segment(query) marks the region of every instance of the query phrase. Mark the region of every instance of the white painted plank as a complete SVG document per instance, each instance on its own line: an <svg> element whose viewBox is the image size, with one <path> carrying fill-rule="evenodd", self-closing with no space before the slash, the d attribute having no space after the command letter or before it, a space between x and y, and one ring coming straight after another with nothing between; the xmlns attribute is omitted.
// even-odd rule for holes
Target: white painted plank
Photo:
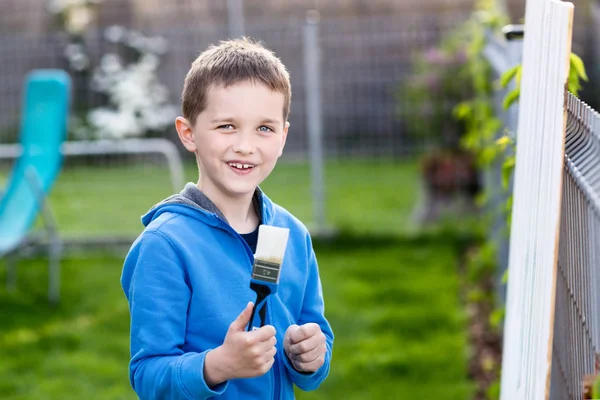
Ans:
<svg viewBox="0 0 600 400"><path fill-rule="evenodd" d="M561 198L566 115L564 104L565 94L564 90L568 74L573 12L573 4L555 0L528 0L526 8L525 33L516 161L507 294L507 309L504 331L503 365L501 388L501 400L548 399L550 385L558 239Z"/></svg>

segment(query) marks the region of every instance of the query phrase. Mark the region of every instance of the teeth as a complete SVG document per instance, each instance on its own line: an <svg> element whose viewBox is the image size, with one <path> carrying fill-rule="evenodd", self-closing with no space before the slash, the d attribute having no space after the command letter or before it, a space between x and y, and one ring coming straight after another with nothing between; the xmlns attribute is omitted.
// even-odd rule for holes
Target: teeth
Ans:
<svg viewBox="0 0 600 400"><path fill-rule="evenodd" d="M229 163L230 166L240 169L249 169L254 167L254 166L249 164L233 163Z"/></svg>

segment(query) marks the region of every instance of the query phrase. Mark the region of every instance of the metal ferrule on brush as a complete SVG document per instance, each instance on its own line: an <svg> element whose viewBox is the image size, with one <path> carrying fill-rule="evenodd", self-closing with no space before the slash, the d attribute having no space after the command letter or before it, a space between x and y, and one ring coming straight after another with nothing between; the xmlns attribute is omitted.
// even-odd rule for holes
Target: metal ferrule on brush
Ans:
<svg viewBox="0 0 600 400"><path fill-rule="evenodd" d="M255 283L269 286L271 290L270 295L276 292L279 281L279 274L281 266L281 260L274 260L276 259L267 260L259 258L255 258L253 267L252 276L251 280Z"/></svg>

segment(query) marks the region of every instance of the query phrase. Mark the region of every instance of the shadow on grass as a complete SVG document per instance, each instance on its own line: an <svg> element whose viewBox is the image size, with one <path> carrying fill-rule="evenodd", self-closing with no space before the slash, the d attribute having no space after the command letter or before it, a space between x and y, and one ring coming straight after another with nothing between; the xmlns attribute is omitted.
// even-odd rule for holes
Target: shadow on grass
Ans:
<svg viewBox="0 0 600 400"><path fill-rule="evenodd" d="M413 246L422 247L442 245L450 245L460 252L474 242L479 237L472 228L468 227L458 229L449 225L438 225L413 234L397 234L357 233L350 229L342 229L334 235L330 237L318 237L312 240L316 250L321 249L329 249L339 251L365 248L375 250L388 247L409 247Z"/></svg>

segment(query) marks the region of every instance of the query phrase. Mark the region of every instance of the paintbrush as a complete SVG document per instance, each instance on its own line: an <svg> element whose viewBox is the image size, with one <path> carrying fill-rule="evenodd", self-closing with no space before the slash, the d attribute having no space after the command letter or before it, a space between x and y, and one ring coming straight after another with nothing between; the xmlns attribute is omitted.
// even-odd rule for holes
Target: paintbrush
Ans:
<svg viewBox="0 0 600 400"><path fill-rule="evenodd" d="M256 311L264 307L268 296L277 292L280 274L280 270L285 252L289 235L289 229L266 225L259 225L258 238L251 279L250 288L257 293L257 297L248 326L248 330L254 329L253 319ZM264 322L262 318L259 326L263 326Z"/></svg>

